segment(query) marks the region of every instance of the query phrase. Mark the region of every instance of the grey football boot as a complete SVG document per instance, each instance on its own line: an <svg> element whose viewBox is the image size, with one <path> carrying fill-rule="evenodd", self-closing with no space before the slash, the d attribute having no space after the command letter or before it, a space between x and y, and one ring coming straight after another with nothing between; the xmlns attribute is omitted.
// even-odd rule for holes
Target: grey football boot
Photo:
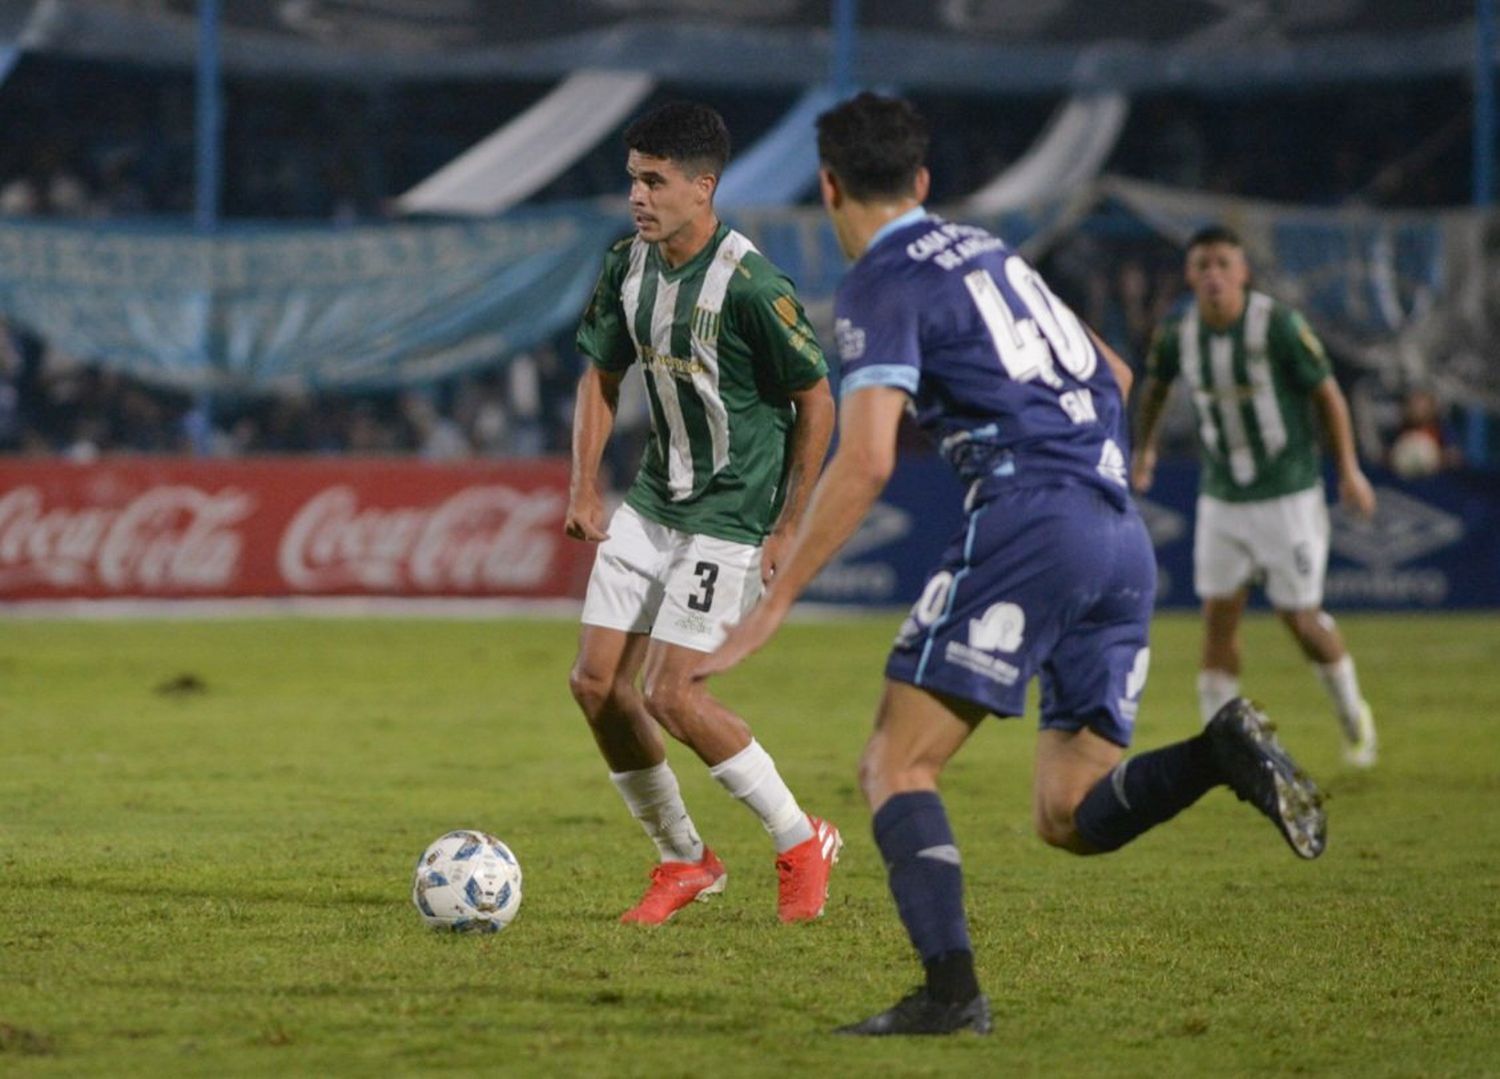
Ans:
<svg viewBox="0 0 1500 1079"><path fill-rule="evenodd" d="M1325 849L1327 825L1323 793L1301 767L1296 764L1275 736L1273 723L1245 698L1235 698L1222 707L1208 723L1205 732L1210 741L1213 758L1228 784L1240 800L1250 802L1276 826L1298 857L1316 859Z"/></svg>

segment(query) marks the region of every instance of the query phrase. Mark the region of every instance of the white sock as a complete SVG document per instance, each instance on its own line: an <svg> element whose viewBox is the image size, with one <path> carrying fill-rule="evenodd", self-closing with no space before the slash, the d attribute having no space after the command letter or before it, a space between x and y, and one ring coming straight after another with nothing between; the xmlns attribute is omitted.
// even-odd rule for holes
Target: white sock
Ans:
<svg viewBox="0 0 1500 1079"><path fill-rule="evenodd" d="M813 837L813 831L807 817L780 776L771 757L753 738L746 748L710 769L711 775L734 797L743 802L760 817L763 825L774 841L779 854Z"/></svg>
<svg viewBox="0 0 1500 1079"><path fill-rule="evenodd" d="M1206 725L1221 708L1231 700L1240 695L1240 685L1238 677L1225 671L1216 669L1204 669L1199 672L1197 679L1197 688L1202 722Z"/></svg>
<svg viewBox="0 0 1500 1079"><path fill-rule="evenodd" d="M1314 664L1318 678L1334 703L1339 716L1347 728L1353 729L1360 711L1362 700L1352 656L1346 653L1341 659L1328 664Z"/></svg>
<svg viewBox="0 0 1500 1079"><path fill-rule="evenodd" d="M663 862L697 862L703 858L704 846L691 821L680 793L678 781L666 760L651 768L610 774L611 779L632 813L657 847Z"/></svg>

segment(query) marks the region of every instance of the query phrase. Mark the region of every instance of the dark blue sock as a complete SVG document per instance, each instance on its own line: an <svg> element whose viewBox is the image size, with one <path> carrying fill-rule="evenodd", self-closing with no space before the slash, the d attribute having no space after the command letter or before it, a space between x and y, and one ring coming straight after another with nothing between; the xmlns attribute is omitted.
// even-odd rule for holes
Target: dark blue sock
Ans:
<svg viewBox="0 0 1500 1079"><path fill-rule="evenodd" d="M1089 791L1075 811L1075 828L1085 841L1101 853L1117 850L1154 826L1170 819L1222 781L1207 739L1202 735L1124 760Z"/></svg>
<svg viewBox="0 0 1500 1079"><path fill-rule="evenodd" d="M935 963L946 972L954 963L952 958L963 952L972 982L972 953L962 901L962 874L957 850L942 802L936 792L920 791L895 794L876 812L873 823L875 839L887 866L889 886L913 944L931 973ZM978 992L977 984L963 996L966 987L946 988L944 995L966 1000Z"/></svg>

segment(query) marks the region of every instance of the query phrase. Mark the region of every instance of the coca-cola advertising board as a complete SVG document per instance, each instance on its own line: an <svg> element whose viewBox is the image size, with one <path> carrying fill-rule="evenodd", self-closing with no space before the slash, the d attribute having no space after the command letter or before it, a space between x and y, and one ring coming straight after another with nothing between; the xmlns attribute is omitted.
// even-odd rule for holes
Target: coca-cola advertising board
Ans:
<svg viewBox="0 0 1500 1079"><path fill-rule="evenodd" d="M140 457L85 464L12 460L0 463L0 600L87 598L329 595L569 597L581 595L594 549L562 534L569 471L565 460L541 459L485 463L437 464L397 459L271 459L219 462Z"/></svg>

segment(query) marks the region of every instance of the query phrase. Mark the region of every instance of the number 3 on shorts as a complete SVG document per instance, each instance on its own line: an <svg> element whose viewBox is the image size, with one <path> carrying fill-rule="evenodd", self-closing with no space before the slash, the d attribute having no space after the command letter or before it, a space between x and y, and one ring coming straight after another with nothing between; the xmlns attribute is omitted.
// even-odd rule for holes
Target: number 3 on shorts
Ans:
<svg viewBox="0 0 1500 1079"><path fill-rule="evenodd" d="M714 594L714 587L719 571L719 566L715 563L707 561L699 561L693 569L698 578L701 591L697 594L687 596L687 606L692 610L704 613L711 611Z"/></svg>

